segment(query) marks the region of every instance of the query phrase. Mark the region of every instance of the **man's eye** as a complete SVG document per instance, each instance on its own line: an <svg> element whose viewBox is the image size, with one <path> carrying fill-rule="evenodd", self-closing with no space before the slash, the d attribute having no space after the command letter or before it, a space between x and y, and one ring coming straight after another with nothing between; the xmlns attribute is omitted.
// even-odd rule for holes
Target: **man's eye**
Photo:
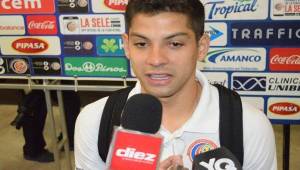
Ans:
<svg viewBox="0 0 300 170"><path fill-rule="evenodd" d="M171 41L170 46L174 48L178 48L183 46L183 43L177 42L172 42Z"/></svg>
<svg viewBox="0 0 300 170"><path fill-rule="evenodd" d="M147 47L145 46L148 45L144 42L137 42L139 43L134 43L134 47L135 46L139 48Z"/></svg>

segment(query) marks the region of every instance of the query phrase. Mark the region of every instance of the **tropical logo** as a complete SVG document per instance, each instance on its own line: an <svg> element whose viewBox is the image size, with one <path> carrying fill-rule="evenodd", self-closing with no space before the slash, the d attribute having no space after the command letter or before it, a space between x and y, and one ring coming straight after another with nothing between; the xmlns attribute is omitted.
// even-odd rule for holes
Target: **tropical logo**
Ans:
<svg viewBox="0 0 300 170"><path fill-rule="evenodd" d="M208 12L207 19L211 20L222 19L237 19L241 20L254 19L263 19L267 18L268 12L269 11L264 9L265 6L269 6L267 1L261 2L263 1L251 0L209 0L205 5L206 9ZM243 17L238 17L243 14Z"/></svg>

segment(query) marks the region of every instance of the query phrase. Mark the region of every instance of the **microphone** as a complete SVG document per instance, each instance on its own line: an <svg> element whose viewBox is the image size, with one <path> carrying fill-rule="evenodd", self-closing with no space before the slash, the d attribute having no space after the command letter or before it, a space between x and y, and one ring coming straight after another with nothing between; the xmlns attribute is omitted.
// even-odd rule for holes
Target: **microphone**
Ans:
<svg viewBox="0 0 300 170"><path fill-rule="evenodd" d="M121 117L121 129L120 127L115 130L112 142L110 147L109 154L107 158L107 166L109 170L132 170L136 169L141 170L156 170L158 166L160 155L161 146L163 141L162 137L155 135L160 128L162 117L162 106L159 100L155 97L151 95L147 94L137 94L129 98L124 107Z"/></svg>
<svg viewBox="0 0 300 170"><path fill-rule="evenodd" d="M233 155L231 151L224 147L222 147L212 150L206 152L195 156L192 167L192 170L242 170L242 168L237 158Z"/></svg>

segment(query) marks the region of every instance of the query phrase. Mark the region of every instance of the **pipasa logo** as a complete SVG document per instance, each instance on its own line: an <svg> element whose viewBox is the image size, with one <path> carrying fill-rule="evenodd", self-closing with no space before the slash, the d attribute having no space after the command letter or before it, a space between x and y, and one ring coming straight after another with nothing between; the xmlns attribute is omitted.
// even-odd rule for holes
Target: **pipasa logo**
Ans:
<svg viewBox="0 0 300 170"><path fill-rule="evenodd" d="M124 47L123 42L121 36L98 36L96 39L97 53L98 55L103 56L123 56L125 55L123 47Z"/></svg>
<svg viewBox="0 0 300 170"><path fill-rule="evenodd" d="M297 113L300 112L300 106L294 103L288 102L277 102L279 103L275 103L269 106L269 111L271 111L273 113L281 115L292 115Z"/></svg>
<svg viewBox="0 0 300 170"><path fill-rule="evenodd" d="M263 19L267 18L268 13L266 12L269 12L262 7L260 6L266 6L269 4L266 2L259 2L256 0L209 0L205 5L206 9L208 12L207 18L208 20L231 19L229 20L236 19L242 20L253 19ZM240 15L244 15L241 19Z"/></svg>
<svg viewBox="0 0 300 170"><path fill-rule="evenodd" d="M54 13L55 11L55 5L54 0L1 0L0 3L0 14L32 14L37 13L41 14L50 13Z"/></svg>
<svg viewBox="0 0 300 170"><path fill-rule="evenodd" d="M104 0L104 2L105 6L114 10L116 10L125 11L126 7L127 3L128 5L128 0Z"/></svg>
<svg viewBox="0 0 300 170"><path fill-rule="evenodd" d="M57 34L57 30L56 17L51 15L46 16L44 15L29 15L31 16L27 16L27 25L29 34L36 35L34 34L47 35Z"/></svg>
<svg viewBox="0 0 300 170"><path fill-rule="evenodd" d="M12 44L12 48L20 52L25 53L29 53L27 54L34 53L39 53L47 50L49 46L49 44L45 41L40 39L34 38L22 38L15 40Z"/></svg>
<svg viewBox="0 0 300 170"><path fill-rule="evenodd" d="M270 51L270 59L269 66L271 71L300 71L300 48L272 48Z"/></svg>

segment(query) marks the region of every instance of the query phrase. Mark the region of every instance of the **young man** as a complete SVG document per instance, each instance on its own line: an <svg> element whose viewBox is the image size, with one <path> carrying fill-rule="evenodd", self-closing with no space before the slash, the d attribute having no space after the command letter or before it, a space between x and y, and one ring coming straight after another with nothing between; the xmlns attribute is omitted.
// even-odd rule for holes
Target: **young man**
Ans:
<svg viewBox="0 0 300 170"><path fill-rule="evenodd" d="M146 93L154 95L161 101L163 108L163 115L161 128L158 133L164 137L160 166L161 170L167 169L175 163L182 164L191 170L195 148L198 153L207 149L214 149L220 146L219 135L219 96L217 88L211 85L205 77L196 67L197 60L204 60L209 47L209 37L204 34L204 8L199 0L130 0L126 11L127 33L123 37L126 55L131 62L134 71L138 80L136 87L130 92L129 97L138 93ZM263 113L248 105L243 103L244 160L243 165L243 170L277 170L274 136L271 125ZM97 146L99 126L103 108L106 102L107 97L85 107L77 119L75 133L75 160L77 168L87 170L105 169L105 164L99 156ZM171 156L175 153L182 156Z"/></svg>

